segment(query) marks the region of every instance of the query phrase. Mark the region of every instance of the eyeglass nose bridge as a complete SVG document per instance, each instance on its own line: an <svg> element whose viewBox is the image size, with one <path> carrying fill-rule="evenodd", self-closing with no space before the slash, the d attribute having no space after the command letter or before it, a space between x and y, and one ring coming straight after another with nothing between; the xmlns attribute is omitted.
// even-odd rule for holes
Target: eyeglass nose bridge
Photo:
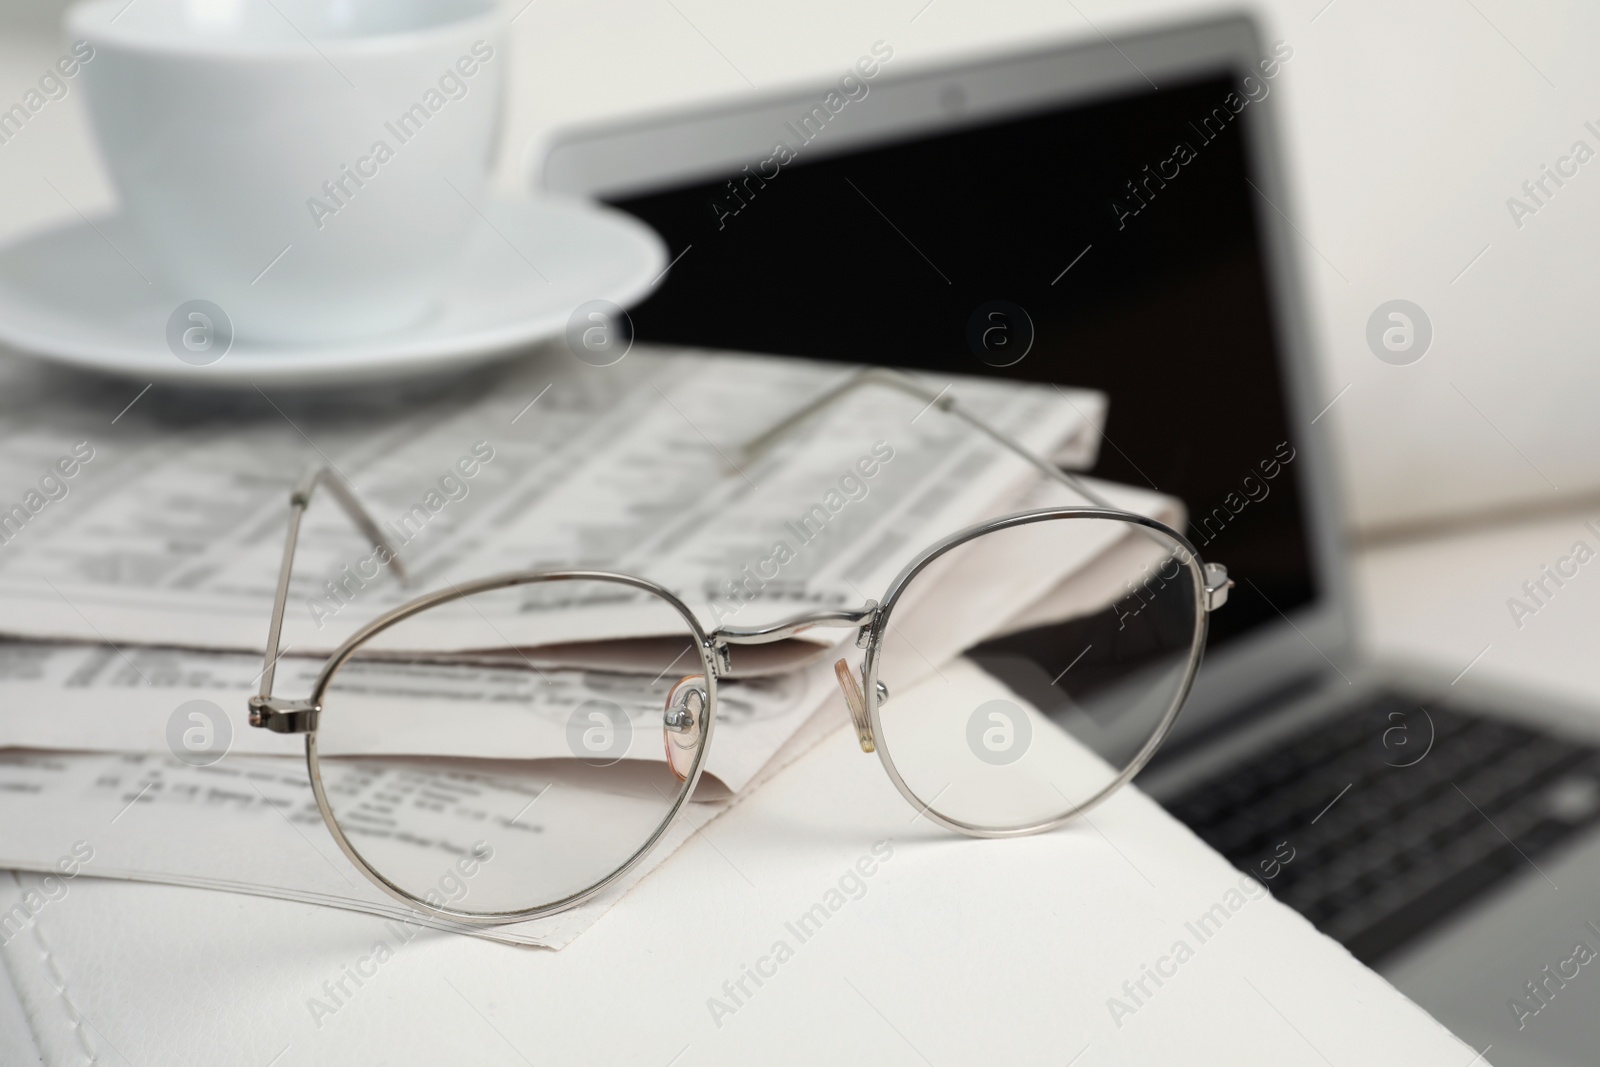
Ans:
<svg viewBox="0 0 1600 1067"><path fill-rule="evenodd" d="M861 609L840 609L805 613L769 624L751 627L721 626L709 635L709 645L722 674L732 673L731 646L772 643L787 639L812 628L854 628L858 630L856 645L864 649L879 611L877 600L868 600Z"/></svg>
<svg viewBox="0 0 1600 1067"><path fill-rule="evenodd" d="M857 630L855 646L863 649L868 647L874 627L878 623L880 608L877 601L869 599L861 609L845 609L808 613L765 625L753 627L722 627L710 634L710 644L722 673L730 672L732 667L731 646L736 644L753 645L785 640L813 627L853 628ZM834 666L837 681L856 731L858 742L863 752L875 752L875 742L866 701L859 680L844 659L838 659ZM887 698L888 689L880 681L876 686L879 702Z"/></svg>

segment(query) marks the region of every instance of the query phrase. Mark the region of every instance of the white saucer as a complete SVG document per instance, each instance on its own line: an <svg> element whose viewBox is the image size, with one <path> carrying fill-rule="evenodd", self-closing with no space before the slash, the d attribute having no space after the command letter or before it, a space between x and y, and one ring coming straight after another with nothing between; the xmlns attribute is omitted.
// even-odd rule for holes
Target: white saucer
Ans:
<svg viewBox="0 0 1600 1067"><path fill-rule="evenodd" d="M490 202L434 309L422 322L392 334L310 345L253 345L241 337L219 361L202 367L183 362L167 347L167 319L183 300L146 281L124 255L139 264L138 243L117 216L64 225L0 246L0 343L37 358L146 381L175 381L197 386L248 386L251 382L302 385L393 378L486 361L519 346L562 334L575 308L596 298L627 307L649 293L667 266L665 246L655 232L631 216L584 201L543 197Z"/></svg>

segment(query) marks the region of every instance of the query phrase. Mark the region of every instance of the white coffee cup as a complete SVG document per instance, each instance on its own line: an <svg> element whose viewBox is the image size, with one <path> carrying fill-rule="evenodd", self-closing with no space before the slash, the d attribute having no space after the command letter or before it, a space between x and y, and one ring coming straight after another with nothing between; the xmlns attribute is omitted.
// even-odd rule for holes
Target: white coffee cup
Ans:
<svg viewBox="0 0 1600 1067"><path fill-rule="evenodd" d="M210 300L230 317L236 338L276 342L321 341L395 331L426 317L474 225L495 138L507 56L503 16L493 0L135 0L86 0L67 14L68 35L89 41L96 53L83 70L95 135L143 254L175 301Z"/></svg>

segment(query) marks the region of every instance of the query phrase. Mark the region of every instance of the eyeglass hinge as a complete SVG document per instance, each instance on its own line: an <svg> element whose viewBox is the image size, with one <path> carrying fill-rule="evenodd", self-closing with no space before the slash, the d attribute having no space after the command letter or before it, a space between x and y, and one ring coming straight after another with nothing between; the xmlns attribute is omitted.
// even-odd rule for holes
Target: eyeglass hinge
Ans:
<svg viewBox="0 0 1600 1067"><path fill-rule="evenodd" d="M707 645L713 656L713 661L718 673L725 676L732 673L730 646L724 637L717 635L708 639Z"/></svg>
<svg viewBox="0 0 1600 1067"><path fill-rule="evenodd" d="M295 734L309 733L316 729L320 708L315 705L273 697L251 696L249 700L249 724L253 727L264 728L276 733Z"/></svg>
<svg viewBox="0 0 1600 1067"><path fill-rule="evenodd" d="M1229 590L1236 584L1229 579L1227 569L1224 565L1216 563L1208 563L1204 565L1205 609L1208 613L1226 605Z"/></svg>
<svg viewBox="0 0 1600 1067"><path fill-rule="evenodd" d="M855 646L859 649L867 649L872 629L876 621L879 606L876 600L868 600L864 606L862 623L856 637Z"/></svg>

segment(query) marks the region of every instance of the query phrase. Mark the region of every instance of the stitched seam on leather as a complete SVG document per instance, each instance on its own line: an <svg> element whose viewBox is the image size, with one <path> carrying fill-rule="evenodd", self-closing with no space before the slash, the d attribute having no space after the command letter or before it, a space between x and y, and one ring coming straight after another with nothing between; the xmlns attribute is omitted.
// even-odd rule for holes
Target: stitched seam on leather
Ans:
<svg viewBox="0 0 1600 1067"><path fill-rule="evenodd" d="M85 1019L75 1008L67 995L67 982L56 962L43 936L40 921L35 916L32 926L32 933L40 949L41 958L44 962L47 977L65 1006L69 1021L74 1030L85 1057L85 1062L92 1065L100 1062L97 1053L89 1038L84 1026Z"/></svg>
<svg viewBox="0 0 1600 1067"><path fill-rule="evenodd" d="M33 915L29 924L33 937L39 948L39 953L47 979L67 1010L68 1021L72 1027L84 1056L84 1062L91 1065L100 1062L96 1050L89 1040L82 1025L84 1021L68 999L66 993L67 983L43 937L38 916ZM28 891L16 870L8 872L14 885L23 895ZM13 984L21 993L22 987L18 981L14 966L7 962L6 967L11 974ZM30 1012L28 1018L30 1025L35 1027L37 1045L37 1027L39 1022ZM0 953L0 959L6 958L7 953Z"/></svg>
<svg viewBox="0 0 1600 1067"><path fill-rule="evenodd" d="M18 965L12 958L12 953L5 951L16 938L0 943L0 965L5 971L19 1003L19 1008L23 1013L25 1021L32 1032L32 1042L42 1061L44 1057L44 1050L41 1043L37 1020L33 1016ZM20 886L20 882L15 871L10 871L14 883Z"/></svg>

